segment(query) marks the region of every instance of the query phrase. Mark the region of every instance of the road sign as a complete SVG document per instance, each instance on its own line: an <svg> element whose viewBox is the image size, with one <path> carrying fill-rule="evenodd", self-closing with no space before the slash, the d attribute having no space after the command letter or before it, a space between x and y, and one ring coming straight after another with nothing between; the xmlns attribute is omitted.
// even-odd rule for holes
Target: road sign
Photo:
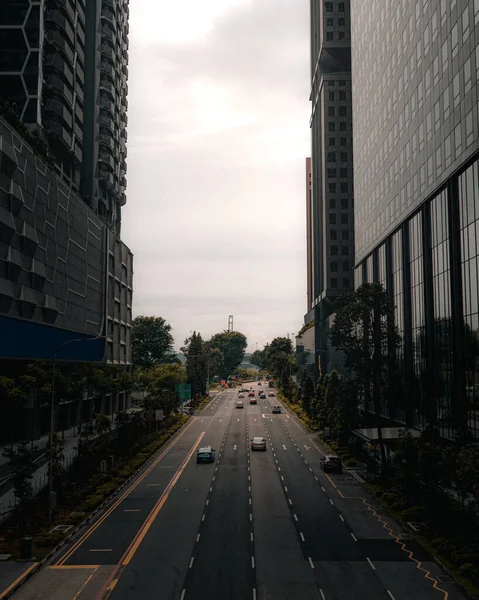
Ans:
<svg viewBox="0 0 479 600"><path fill-rule="evenodd" d="M191 385L189 384L176 384L175 387L175 391L177 395L177 397L180 401L182 403L186 400L192 399L191 398Z"/></svg>
<svg viewBox="0 0 479 600"><path fill-rule="evenodd" d="M155 412L155 420L158 421L162 421L164 418L164 411L160 409L156 409Z"/></svg>

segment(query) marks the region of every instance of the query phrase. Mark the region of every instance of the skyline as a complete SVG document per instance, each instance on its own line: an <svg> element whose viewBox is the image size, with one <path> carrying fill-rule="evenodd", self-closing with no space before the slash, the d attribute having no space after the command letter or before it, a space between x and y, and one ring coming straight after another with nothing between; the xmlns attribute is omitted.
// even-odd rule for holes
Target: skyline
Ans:
<svg viewBox="0 0 479 600"><path fill-rule="evenodd" d="M299 331L306 304L304 184L304 159L310 154L308 84L309 58L309 8L288 0L279 5L271 0L206 1L199 12L193 1L183 2L182 11L163 2L140 0L130 7L129 112L128 137L128 202L123 211L122 237L135 254L134 315L160 315L172 325L176 348L180 347L191 329L200 331L205 338L226 328L229 313L235 315L235 327L248 337L248 351L262 346L276 336ZM185 13L193 15L185 29L182 17Z"/></svg>

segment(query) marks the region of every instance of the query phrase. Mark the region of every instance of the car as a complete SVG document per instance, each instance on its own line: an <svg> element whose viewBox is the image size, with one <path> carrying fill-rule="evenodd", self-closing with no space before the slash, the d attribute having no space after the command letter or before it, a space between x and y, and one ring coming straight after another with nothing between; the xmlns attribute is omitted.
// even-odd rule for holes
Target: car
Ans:
<svg viewBox="0 0 479 600"><path fill-rule="evenodd" d="M255 397L251 398L250 397L249 404L252 405L256 405L257 403L257 401Z"/></svg>
<svg viewBox="0 0 479 600"><path fill-rule="evenodd" d="M238 396L238 398L244 398L244 394L242 393L241 392Z"/></svg>
<svg viewBox="0 0 479 600"><path fill-rule="evenodd" d="M261 386L263 384L260 382L258 382L258 386Z"/></svg>
<svg viewBox="0 0 479 600"><path fill-rule="evenodd" d="M244 408L244 404L243 401L239 400L237 401L236 402L236 409L242 409Z"/></svg>
<svg viewBox="0 0 479 600"><path fill-rule="evenodd" d="M275 397L275 393L273 392L269 392L268 395L270 397Z"/></svg>
<svg viewBox="0 0 479 600"><path fill-rule="evenodd" d="M281 414L281 407L278 405L274 405L272 408L272 413L275 414Z"/></svg>
<svg viewBox="0 0 479 600"><path fill-rule="evenodd" d="M342 474L342 464L340 458L336 456L332 455L324 455L320 460L320 467L325 473L329 472Z"/></svg>
<svg viewBox="0 0 479 600"><path fill-rule="evenodd" d="M248 394L248 397L255 397L255 393L252 391L251 390Z"/></svg>
<svg viewBox="0 0 479 600"><path fill-rule="evenodd" d="M261 398L259 399L266 399L266 394L262 392L259 397Z"/></svg>
<svg viewBox="0 0 479 600"><path fill-rule="evenodd" d="M266 451L266 439L262 437L255 437L251 439L251 450Z"/></svg>
<svg viewBox="0 0 479 600"><path fill-rule="evenodd" d="M215 462L215 449L210 446L206 446L198 449L197 452L197 458L196 463L208 463Z"/></svg>

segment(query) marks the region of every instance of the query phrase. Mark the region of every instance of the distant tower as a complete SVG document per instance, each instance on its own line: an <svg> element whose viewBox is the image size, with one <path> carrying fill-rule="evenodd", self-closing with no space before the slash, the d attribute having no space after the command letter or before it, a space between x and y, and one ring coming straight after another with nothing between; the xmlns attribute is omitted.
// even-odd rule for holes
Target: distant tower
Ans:
<svg viewBox="0 0 479 600"><path fill-rule="evenodd" d="M228 332L233 332L233 315L229 315L228 320Z"/></svg>

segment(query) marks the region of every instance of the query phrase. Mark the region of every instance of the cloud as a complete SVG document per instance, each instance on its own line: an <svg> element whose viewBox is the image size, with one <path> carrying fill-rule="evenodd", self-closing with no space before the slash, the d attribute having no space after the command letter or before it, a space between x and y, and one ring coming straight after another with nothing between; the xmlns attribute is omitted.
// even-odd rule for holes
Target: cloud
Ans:
<svg viewBox="0 0 479 600"><path fill-rule="evenodd" d="M128 201L123 212L123 238L135 254L135 314L159 314L172 323L179 343L194 328L206 336L226 327L228 314L237 314L237 323L252 343L300 328L305 308L305 156L310 155L308 70L309 66L308 2L295 0L231 0L173 3L168 0L138 0L131 4L128 154Z"/></svg>

